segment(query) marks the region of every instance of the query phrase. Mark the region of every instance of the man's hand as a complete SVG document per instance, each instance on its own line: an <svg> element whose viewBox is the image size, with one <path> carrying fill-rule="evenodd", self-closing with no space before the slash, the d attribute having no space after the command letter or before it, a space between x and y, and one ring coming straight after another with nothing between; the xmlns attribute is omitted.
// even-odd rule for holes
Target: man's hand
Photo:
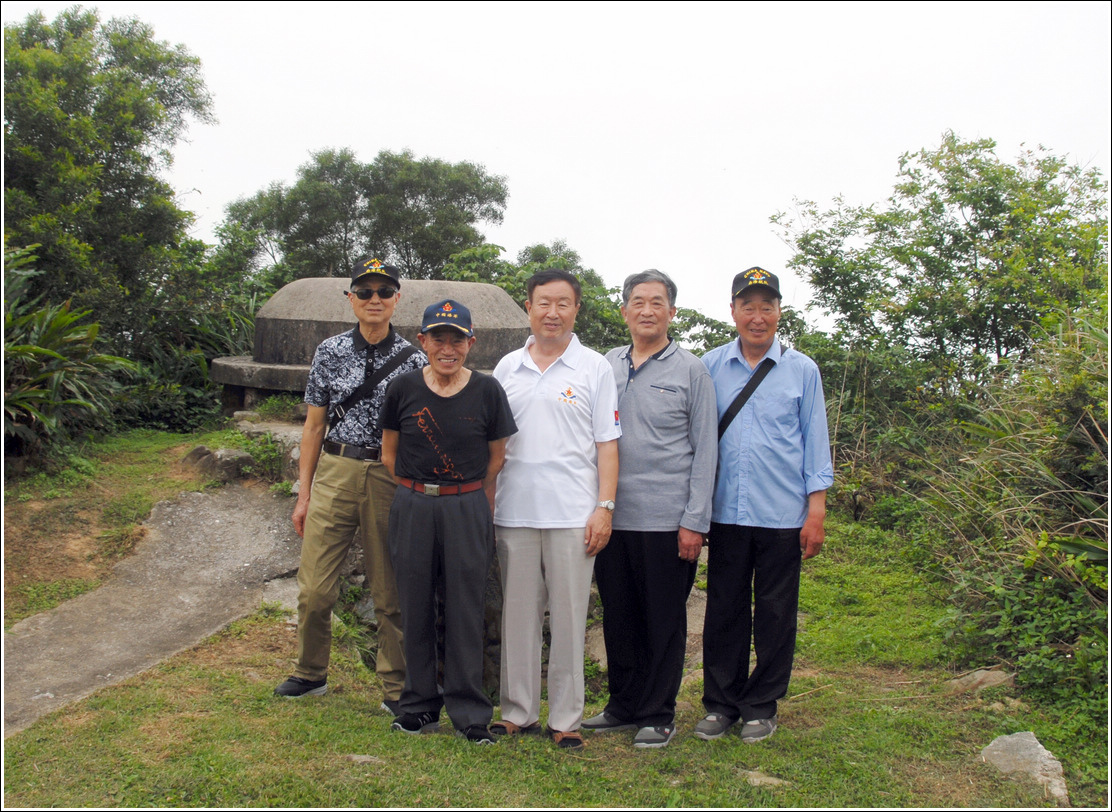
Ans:
<svg viewBox="0 0 1112 812"><path fill-rule="evenodd" d="M824 523L826 512L825 502L826 490L812 492L808 496L808 514L800 534L800 544L803 561L819 554L825 539Z"/></svg>
<svg viewBox="0 0 1112 812"><path fill-rule="evenodd" d="M809 516L800 532L800 544L803 561L819 554L824 543L825 535L824 530L823 517L815 517Z"/></svg>
<svg viewBox="0 0 1112 812"><path fill-rule="evenodd" d="M703 534L680 527L678 533L678 556L682 559L689 562L693 562L697 561L704 543L704 538Z"/></svg>
<svg viewBox="0 0 1112 812"><path fill-rule="evenodd" d="M604 508L598 506L588 519L585 531L585 543L588 556L596 556L607 544L611 535L612 525L612 512Z"/></svg>
<svg viewBox="0 0 1112 812"><path fill-rule="evenodd" d="M307 514L309 501L308 498L303 499L299 496L292 515L292 520L296 531L299 536L303 538L305 521Z"/></svg>

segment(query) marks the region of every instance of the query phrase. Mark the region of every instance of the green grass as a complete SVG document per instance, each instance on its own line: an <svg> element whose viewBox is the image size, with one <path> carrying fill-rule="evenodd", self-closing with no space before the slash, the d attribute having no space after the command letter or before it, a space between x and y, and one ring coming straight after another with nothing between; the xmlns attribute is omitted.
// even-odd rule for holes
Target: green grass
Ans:
<svg viewBox="0 0 1112 812"><path fill-rule="evenodd" d="M5 749L6 803L15 806L540 806L1046 806L1038 787L1005 780L977 759L977 752L996 735L1025 728L1026 720L963 708L969 698L946 699L941 690L942 672L930 672L931 685L893 688L875 680L863 681L850 670L823 676L833 687L784 704L781 730L767 743L745 746L735 737L707 743L690 736L698 711L699 681L691 681L680 695L680 737L664 751L633 751L627 734L588 735L588 748L580 754L563 753L543 738L528 737L481 749L450 735L409 736L389 730L389 716L378 709L379 692L353 647L335 646L328 696L291 702L270 695L292 651L293 635L282 620L263 611L183 655L55 714L7 740ZM790 782L775 789L749 786L746 771L757 771Z"/></svg>
<svg viewBox="0 0 1112 812"><path fill-rule="evenodd" d="M996 688L982 697L950 694L935 622L943 610L886 535L832 521L823 555L804 564L803 617L795 678L780 710L781 728L770 741L746 746L735 736L704 743L690 734L701 713L701 674L687 677L676 708L680 734L670 747L657 751L634 751L628 734L588 734L588 749L576 754L559 751L544 738L524 737L481 749L450 735L407 736L390 730L375 677L359 656L367 641L338 623L327 697L293 701L274 698L272 688L289 672L296 635L272 606L145 673L43 719L5 742L5 800L11 806L461 806L978 807L1050 807L1037 784L1007 780L978 755L997 736L1030 729L1062 760L1075 806L1107 805L1107 729L1103 721L1065 717L1013 700L1014 689ZM750 786L750 770L789 782L777 787ZM602 708L604 696L588 703L587 716Z"/></svg>

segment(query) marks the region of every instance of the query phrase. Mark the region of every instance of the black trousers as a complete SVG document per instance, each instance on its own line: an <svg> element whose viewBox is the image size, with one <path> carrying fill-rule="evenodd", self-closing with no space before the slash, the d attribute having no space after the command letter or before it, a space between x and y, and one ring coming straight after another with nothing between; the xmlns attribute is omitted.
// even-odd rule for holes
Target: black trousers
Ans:
<svg viewBox="0 0 1112 812"><path fill-rule="evenodd" d="M777 710L777 700L786 696L794 658L801 564L800 529L773 529L713 523L709 534L708 593L704 631L704 705L708 713L720 713L734 720L748 721L773 717ZM750 674L749 659L751 642L756 654L756 664Z"/></svg>
<svg viewBox="0 0 1112 812"><path fill-rule="evenodd" d="M642 727L669 724L674 720L675 704L682 676L687 634L686 604L696 573L696 563L682 560L678 555L678 532L647 532L614 530L608 544L596 557L595 575L603 608L604 636L607 654L610 697L606 709L611 715Z"/></svg>
<svg viewBox="0 0 1112 812"><path fill-rule="evenodd" d="M437 712L444 706L454 726L460 730L473 724L488 725L492 717L492 704L483 687L484 621L484 591L494 552L493 522L483 489L462 495L430 496L399 486L392 504L389 523L389 542L400 602L407 675L399 703L404 713ZM435 595L438 582L443 584L445 641L443 691L438 683Z"/></svg>

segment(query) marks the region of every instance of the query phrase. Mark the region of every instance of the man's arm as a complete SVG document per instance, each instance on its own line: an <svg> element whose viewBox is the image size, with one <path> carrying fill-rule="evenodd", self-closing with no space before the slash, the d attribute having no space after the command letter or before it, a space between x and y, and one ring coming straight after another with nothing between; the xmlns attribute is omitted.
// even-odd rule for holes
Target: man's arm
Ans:
<svg viewBox="0 0 1112 812"><path fill-rule="evenodd" d="M492 516L495 509L495 500L497 477L504 465L506 456L506 447L508 438L501 439L488 442L488 448L489 458L487 472L483 482L483 487L489 503Z"/></svg>
<svg viewBox="0 0 1112 812"><path fill-rule="evenodd" d="M824 521L826 513L826 490L811 492L808 497L808 514L800 534L800 545L804 560L811 558L818 555L824 543Z"/></svg>
<svg viewBox="0 0 1112 812"><path fill-rule="evenodd" d="M381 460L391 477L397 478L395 472L395 468L399 438L399 432L383 428L382 433Z"/></svg>
<svg viewBox="0 0 1112 812"><path fill-rule="evenodd" d="M312 483L322 450L322 445L327 429L327 407L309 405L300 445L299 472L299 491L297 501L292 516L294 527L299 536L304 537L304 526L311 494Z"/></svg>
<svg viewBox="0 0 1112 812"><path fill-rule="evenodd" d="M615 499L619 465L618 456L617 439L595 444L597 448L599 482L598 501L611 501ZM585 536L586 551L589 556L597 555L608 543L612 527L612 512L602 507L597 507L587 521Z"/></svg>
<svg viewBox="0 0 1112 812"><path fill-rule="evenodd" d="M716 397L713 381L703 365L691 372L688 424L689 439L693 451L688 498L678 535L678 556L687 561L696 561L705 542L705 532L709 529L714 491L718 449L717 424L718 419Z"/></svg>

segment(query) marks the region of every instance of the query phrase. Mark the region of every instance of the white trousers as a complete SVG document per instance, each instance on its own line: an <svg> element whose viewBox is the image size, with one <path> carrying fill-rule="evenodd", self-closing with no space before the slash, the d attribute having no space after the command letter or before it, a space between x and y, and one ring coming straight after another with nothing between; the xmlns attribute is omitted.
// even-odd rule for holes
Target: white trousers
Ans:
<svg viewBox="0 0 1112 812"><path fill-rule="evenodd" d="M501 718L523 726L539 721L541 689L541 656L544 613L548 609L551 640L548 667L549 728L566 732L580 728L584 706L584 659L585 629L594 557L587 555L583 528L539 529L495 526L504 600L503 605L501 659Z"/></svg>

